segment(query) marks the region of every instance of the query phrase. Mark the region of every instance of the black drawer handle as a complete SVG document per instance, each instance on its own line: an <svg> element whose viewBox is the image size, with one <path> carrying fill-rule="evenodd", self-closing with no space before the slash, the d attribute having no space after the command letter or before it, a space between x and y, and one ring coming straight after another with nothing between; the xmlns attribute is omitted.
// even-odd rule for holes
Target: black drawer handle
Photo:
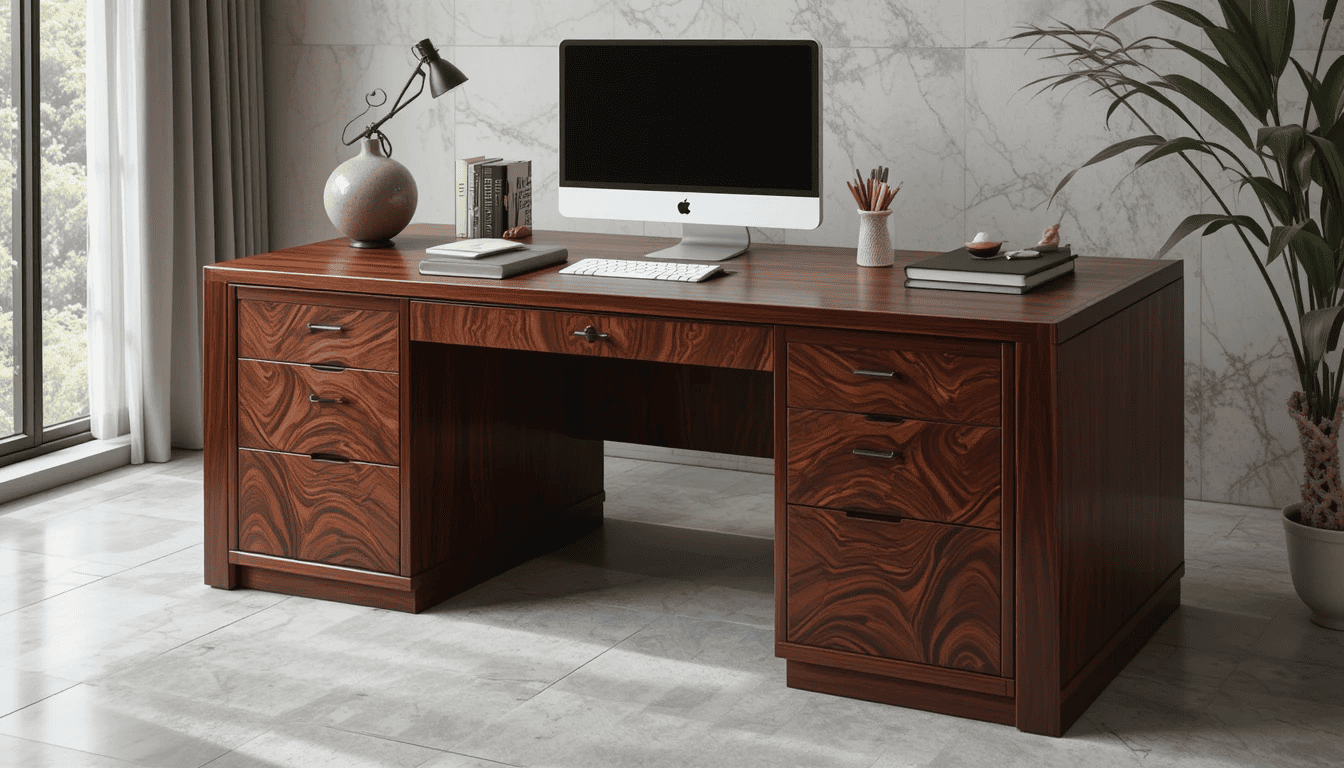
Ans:
<svg viewBox="0 0 1344 768"><path fill-rule="evenodd" d="M345 365L339 364L310 364L310 368L321 372L340 373L344 372L347 369Z"/></svg>
<svg viewBox="0 0 1344 768"><path fill-rule="evenodd" d="M896 424L904 423L906 419L902 417L878 414L870 414L865 416L865 421L874 422Z"/></svg>
<svg viewBox="0 0 1344 768"><path fill-rule="evenodd" d="M338 397L332 398L322 397L315 394L310 394L309 399L310 403L317 404L342 404L343 402L342 398Z"/></svg>
<svg viewBox="0 0 1344 768"><path fill-rule="evenodd" d="M846 516L852 519L859 519L875 521L894 524L902 522L903 517L895 514L887 514L865 510L851 509L845 510Z"/></svg>
<svg viewBox="0 0 1344 768"><path fill-rule="evenodd" d="M883 451L860 448L856 448L851 451L856 456L891 460L897 457L896 451Z"/></svg>
<svg viewBox="0 0 1344 768"><path fill-rule="evenodd" d="M309 455L313 461L337 464L345 464L350 462L350 459L344 457L337 454L325 453L313 453Z"/></svg>
<svg viewBox="0 0 1344 768"><path fill-rule="evenodd" d="M343 326L326 324L308 323L307 326L310 332L341 332L344 330Z"/></svg>
<svg viewBox="0 0 1344 768"><path fill-rule="evenodd" d="M572 332L572 335L582 337L591 344L599 340L610 339L610 334L598 332L594 326L589 325L583 330Z"/></svg>
<svg viewBox="0 0 1344 768"><path fill-rule="evenodd" d="M889 371L879 371L864 369L854 369L852 374L859 376L873 377L878 378L895 379L899 375L895 372Z"/></svg>

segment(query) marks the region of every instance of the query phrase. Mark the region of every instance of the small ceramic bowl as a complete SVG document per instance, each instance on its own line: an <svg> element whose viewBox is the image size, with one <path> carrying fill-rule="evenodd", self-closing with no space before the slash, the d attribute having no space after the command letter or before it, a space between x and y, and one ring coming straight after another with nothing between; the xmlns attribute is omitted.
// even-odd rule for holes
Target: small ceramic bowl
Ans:
<svg viewBox="0 0 1344 768"><path fill-rule="evenodd" d="M994 256L998 254L1003 244L1001 241L985 241L981 242L969 242L964 244L972 256L979 258L986 258Z"/></svg>

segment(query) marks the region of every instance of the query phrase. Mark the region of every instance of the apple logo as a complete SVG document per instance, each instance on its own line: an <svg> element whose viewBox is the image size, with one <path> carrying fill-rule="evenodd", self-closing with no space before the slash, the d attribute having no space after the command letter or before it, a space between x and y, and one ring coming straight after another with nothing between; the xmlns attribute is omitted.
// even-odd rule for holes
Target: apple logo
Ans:
<svg viewBox="0 0 1344 768"><path fill-rule="evenodd" d="M677 205L677 209L680 214L690 214L690 205L688 199L684 200Z"/></svg>

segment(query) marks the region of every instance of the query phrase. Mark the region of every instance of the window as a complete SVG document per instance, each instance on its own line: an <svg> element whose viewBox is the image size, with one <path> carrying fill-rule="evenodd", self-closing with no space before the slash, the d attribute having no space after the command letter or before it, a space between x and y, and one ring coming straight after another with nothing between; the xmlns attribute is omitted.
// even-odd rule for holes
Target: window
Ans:
<svg viewBox="0 0 1344 768"><path fill-rule="evenodd" d="M0 44L0 463L7 463L88 439L89 421L87 330L87 203L85 135L85 0L0 0L0 13L4 13Z"/></svg>

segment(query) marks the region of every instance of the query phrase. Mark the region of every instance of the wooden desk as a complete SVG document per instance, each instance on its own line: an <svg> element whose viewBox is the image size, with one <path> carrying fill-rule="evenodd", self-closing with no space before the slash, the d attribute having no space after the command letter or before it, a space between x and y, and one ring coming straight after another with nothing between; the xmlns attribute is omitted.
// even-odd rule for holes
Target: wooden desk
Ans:
<svg viewBox="0 0 1344 768"><path fill-rule="evenodd" d="M1058 735L1068 728L1178 604L1183 560L1182 277L1181 262L1082 258L1075 274L1023 297L903 289L901 266L924 254L898 254L896 269L858 269L852 250L755 245L725 279L693 284L561 276L554 268L504 281L419 277L416 268L425 247L451 238L451 228L413 227L393 250L354 250L339 239L206 267L206 408L205 581L215 588L256 588L415 612L601 525L603 438L775 458L776 653L787 660L789 686L1013 724L1025 731ZM572 256L637 257L669 241L542 231L534 240L568 244Z"/></svg>

